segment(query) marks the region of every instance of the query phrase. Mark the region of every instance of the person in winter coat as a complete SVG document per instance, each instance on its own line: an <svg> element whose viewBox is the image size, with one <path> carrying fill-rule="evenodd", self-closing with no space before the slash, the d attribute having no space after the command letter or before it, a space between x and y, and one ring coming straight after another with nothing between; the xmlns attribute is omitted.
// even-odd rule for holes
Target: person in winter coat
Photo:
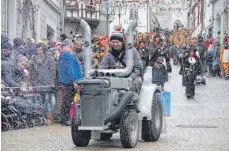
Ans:
<svg viewBox="0 0 229 151"><path fill-rule="evenodd" d="M220 59L221 65L224 71L224 74L221 75L226 79L229 79L229 36L226 43L226 46L222 48L221 52L220 53Z"/></svg>
<svg viewBox="0 0 229 151"><path fill-rule="evenodd" d="M99 65L99 69L114 69L121 68L121 69L126 67L126 53L125 55L126 48L123 42L124 42L123 36L122 33L118 32L113 32L111 36L110 37L111 47L106 54L102 59L101 63ZM138 52L136 49L133 49L133 56L134 66L132 72L126 77L128 78L132 81L133 85L136 83L135 86L137 87L134 87L134 85L132 90L138 93L140 92L141 87L143 80L143 64Z"/></svg>
<svg viewBox="0 0 229 151"><path fill-rule="evenodd" d="M207 48L204 46L203 41L204 41L202 36L200 35L198 38L197 46L197 50L200 56L200 59L202 63L204 71L201 72L206 72L206 60Z"/></svg>
<svg viewBox="0 0 229 151"><path fill-rule="evenodd" d="M149 62L149 50L150 49L146 48L146 42L145 41L141 41L140 40L139 45L138 51L143 63L144 71L147 66L148 66Z"/></svg>
<svg viewBox="0 0 229 151"><path fill-rule="evenodd" d="M195 46L191 46L189 50L188 49L182 58L182 63L180 72L183 76L182 83L184 82L185 83L184 86L186 86L186 94L187 98L193 99L195 94L195 81L197 74L198 67L199 55L196 47Z"/></svg>
<svg viewBox="0 0 229 151"><path fill-rule="evenodd" d="M62 110L62 117L61 123L66 125L69 126L71 125L71 121L69 119L69 114L71 103L75 94L75 92L74 83L75 83L82 78L80 63L78 60L76 55L73 50L74 48L74 43L68 39L66 39L63 41L63 45L64 47L59 57L58 64L58 82L66 88L66 92L68 93L64 96L64 106Z"/></svg>
<svg viewBox="0 0 229 151"><path fill-rule="evenodd" d="M21 87L22 90L22 86L26 83L28 83L28 73L26 69L26 68L28 64L28 59L26 57L18 55L20 56L16 62L17 63L11 62L9 62L2 64L2 75L4 76L4 80L10 88L11 87Z"/></svg>
<svg viewBox="0 0 229 151"><path fill-rule="evenodd" d="M27 38L26 41L26 45L24 46L26 57L29 59L31 59L32 56L36 54L36 44L34 39L32 38Z"/></svg>
<svg viewBox="0 0 229 151"><path fill-rule="evenodd" d="M158 57L164 57L167 63L169 60L169 58L165 51L164 46L162 47L160 43L158 46L157 44L157 46L152 54L152 55L149 61L149 65L152 66L154 65L157 60Z"/></svg>
<svg viewBox="0 0 229 151"><path fill-rule="evenodd" d="M208 67L208 70L209 76L212 76L213 73L212 68L213 59L214 55L214 50L215 52L214 47L214 42L215 40L212 36L209 41L209 44L206 57L206 63Z"/></svg>
<svg viewBox="0 0 229 151"><path fill-rule="evenodd" d="M81 66L81 71L83 75L84 67L84 55L82 41L80 39L76 39L74 42L74 52L75 52L77 57L79 61Z"/></svg>
<svg viewBox="0 0 229 151"><path fill-rule="evenodd" d="M213 74L211 75L220 77L220 42L216 41L214 44L214 53L212 66L213 72Z"/></svg>
<svg viewBox="0 0 229 151"><path fill-rule="evenodd" d="M12 58L17 59L18 59L18 55L28 56L25 54L27 53L24 44L23 46L24 43L22 39L20 38L15 38L13 41L14 44L13 45Z"/></svg>
<svg viewBox="0 0 229 151"><path fill-rule="evenodd" d="M4 81L6 81L5 77L7 73L6 74L7 68L13 68L9 66L15 66L16 62L16 60L12 59L12 45L9 43L5 43L1 45L1 79Z"/></svg>
<svg viewBox="0 0 229 151"><path fill-rule="evenodd" d="M54 59L55 58L48 55L47 54L47 47L43 44L38 44L36 47L36 54L32 57L31 64L31 85L34 86L43 86L39 89L42 97L42 101L44 102L46 108L47 116L46 125L48 125L52 124L52 104L51 99L53 94L52 89L55 85L56 77L56 64Z"/></svg>

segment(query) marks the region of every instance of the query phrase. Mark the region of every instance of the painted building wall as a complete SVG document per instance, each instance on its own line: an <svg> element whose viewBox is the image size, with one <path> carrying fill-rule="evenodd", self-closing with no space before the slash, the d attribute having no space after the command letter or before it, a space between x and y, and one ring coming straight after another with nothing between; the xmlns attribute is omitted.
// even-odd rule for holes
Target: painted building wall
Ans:
<svg viewBox="0 0 229 151"><path fill-rule="evenodd" d="M162 28L163 29L167 28L172 29L174 28L174 24L176 21L180 21L184 27L187 27L187 10L178 10L174 11L165 11L157 13L157 15L156 15L160 24L160 25Z"/></svg>
<svg viewBox="0 0 229 151"><path fill-rule="evenodd" d="M139 32L146 32L147 30L147 9L140 8L142 9L138 9L138 25L136 29ZM127 31L129 24L130 26L131 21L132 21L134 20L130 19L130 10L128 7L124 15L121 15L120 19L120 23L122 26L125 32L126 31ZM110 33L113 31L115 26L118 25L119 25L119 19L118 15L116 15L113 21L112 23L111 21L110 27L110 31L111 29ZM148 26L149 30L150 28L148 24Z"/></svg>
<svg viewBox="0 0 229 151"><path fill-rule="evenodd" d="M225 31L229 32L229 7L228 9L227 4L229 4L229 1L227 0L217 0L214 4L214 15L213 32L213 36L216 37L217 37L219 31L221 35L221 44L222 42L222 41L224 34Z"/></svg>
<svg viewBox="0 0 229 151"><path fill-rule="evenodd" d="M188 25L188 17L187 12L188 14L188 9L189 1L184 0L176 1L176 2L173 7L169 6L170 10L160 11L156 14L157 17L161 27L163 29L167 28L172 29L174 28L174 23L178 21L179 22L185 27L189 26Z"/></svg>
<svg viewBox="0 0 229 151"><path fill-rule="evenodd" d="M217 37L218 33L217 35L218 31L221 31L221 19L224 19L222 18L224 17L221 18L222 14L221 14L223 11L223 1L225 0L217 0L214 4L214 24L213 33L214 37ZM223 20L222 21L223 23Z"/></svg>
<svg viewBox="0 0 229 151"><path fill-rule="evenodd" d="M41 2L40 9L40 36L38 36L38 39L42 39L47 37L47 26L50 26L53 30L53 40L55 41L59 39L60 35L60 28L61 16L60 12L58 12L54 9L52 9L48 3L45 0ZM57 3L57 0L56 1Z"/></svg>
<svg viewBox="0 0 229 151"><path fill-rule="evenodd" d="M1 0L1 31L3 35L7 36L8 34L8 22L7 17L8 13L7 15L8 11L8 0Z"/></svg>
<svg viewBox="0 0 229 151"><path fill-rule="evenodd" d="M210 29L213 25L213 6L210 2L210 0L206 0L204 6L205 7L204 10L204 29L205 27L204 34L207 35L205 36L210 35L210 31L209 31Z"/></svg>
<svg viewBox="0 0 229 151"><path fill-rule="evenodd" d="M138 32L146 32L147 30L147 23L148 25L148 31L153 30L154 22L156 23L155 26L157 26L157 21L159 22L161 28L163 29L168 28L173 29L174 27L174 22L178 20L186 27L187 25L187 11L189 10L184 8L186 8L188 3L186 1L182 1L183 3L179 2L175 5L176 11L159 11L156 13L152 14L152 9L151 11L149 7L149 11L147 15L147 9L143 7L144 8L139 8L138 12L139 18L137 29ZM126 13L125 11L124 15L121 15L121 24L125 31L126 31L131 21L129 18L130 12L130 8L127 8ZM116 15L114 20L111 24L110 26L111 30L115 27L114 26L119 24L119 19L118 15ZM157 20L155 19L156 16ZM148 19L148 23L147 20L147 18ZM180 10L178 9L181 8ZM148 18L147 17L148 14Z"/></svg>
<svg viewBox="0 0 229 151"><path fill-rule="evenodd" d="M36 34L35 40L46 39L47 37L47 26L50 26L53 30L54 31L53 40L58 40L60 36L60 32L61 12L61 0L32 0L32 3L37 6L37 10L34 17L34 22L35 26L34 26ZM25 29L24 31L22 27L25 22L22 17L22 15L19 10L23 0L3 0L1 1L1 5L2 13L1 11L2 18L1 20L2 34L8 37L11 42L12 42L14 38L22 38L22 34L24 34L24 38L33 38L33 31L30 27L30 23L28 22L26 30Z"/></svg>

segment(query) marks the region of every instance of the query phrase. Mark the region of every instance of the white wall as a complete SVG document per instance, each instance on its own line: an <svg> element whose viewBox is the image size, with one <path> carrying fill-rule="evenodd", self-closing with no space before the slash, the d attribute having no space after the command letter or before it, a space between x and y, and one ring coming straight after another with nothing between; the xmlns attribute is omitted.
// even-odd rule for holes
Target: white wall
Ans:
<svg viewBox="0 0 229 151"><path fill-rule="evenodd" d="M206 0L205 9L204 16L204 20L205 28L207 28L212 22L211 23L210 18L212 20L213 19L212 16L213 6L210 2L210 0Z"/></svg>
<svg viewBox="0 0 229 151"><path fill-rule="evenodd" d="M174 24L178 19L182 24L183 25L185 26L183 27L187 27L188 19L188 9L187 9L189 5L189 1L188 1L182 0L184 1L178 1L178 3L175 3L174 6L174 10L168 11L170 10L159 12L158 13L157 18L158 16L158 20L160 24L163 29L166 28L172 29L174 28ZM180 8L180 10L176 10L178 9Z"/></svg>
<svg viewBox="0 0 229 151"><path fill-rule="evenodd" d="M172 29L174 28L174 25L175 21L179 20L184 26L185 27L187 27L187 11L185 10L180 12L178 11L164 11L157 14L158 22L159 20L160 25L162 28L163 29L167 28Z"/></svg>
<svg viewBox="0 0 229 151"><path fill-rule="evenodd" d="M8 4L8 0L1 0L1 31L3 35L7 36L8 35L7 31L8 33L8 28L7 25L8 27L7 16L8 10L7 6Z"/></svg>
<svg viewBox="0 0 229 151"><path fill-rule="evenodd" d="M204 25L205 31L204 31L206 36L207 34L208 36L208 31L209 27L211 27L213 23L213 15L212 17L213 13L212 15L213 7L213 6L210 2L210 0L206 0L204 12Z"/></svg>
<svg viewBox="0 0 229 151"><path fill-rule="evenodd" d="M49 0L52 1L60 10L61 8L61 1L64 1L62 0Z"/></svg>
<svg viewBox="0 0 229 151"><path fill-rule="evenodd" d="M53 39L54 41L59 39L60 35L60 28L61 16L58 12L53 9L43 0L40 7L41 10L40 11L41 15L40 13L40 37L37 38L40 39L47 38L47 25L48 25L55 31Z"/></svg>
<svg viewBox="0 0 229 151"><path fill-rule="evenodd" d="M138 24L137 28L135 29L139 32L145 32L147 31L147 9L139 9L138 12L139 17ZM120 22L125 31L127 31L128 27L130 24L132 20L129 20L129 18L130 12L128 8L125 15L121 15ZM119 25L119 19L118 14L110 25L110 34L113 31L115 26L118 25ZM150 30L150 26L148 26L148 30ZM149 20L150 18L150 17L148 18Z"/></svg>
<svg viewBox="0 0 229 151"><path fill-rule="evenodd" d="M157 18L162 28L168 28L173 29L174 25L174 23L176 20L180 20L180 21L186 28L187 24L187 11L189 10L185 9L187 10L181 10L180 12L176 11L161 11L155 15ZM138 12L139 16L139 23L137 29L138 32L146 32L147 30L147 9L145 8L140 8ZM131 20L129 20L129 14L130 12L128 8L127 7L126 14L121 16L121 24L125 31L127 30L129 23L130 25ZM114 27L114 26L119 24L119 20L118 15L116 15L114 20L111 24L110 27L112 31ZM150 17L150 12L149 10L148 17L148 24L150 24L150 19L154 18L152 17ZM181 8L181 2L175 5L176 8ZM187 3L184 3L183 8L187 7ZM150 31L150 25L148 25L148 31ZM111 30L110 32L112 32Z"/></svg>
<svg viewBox="0 0 229 151"><path fill-rule="evenodd" d="M217 32L220 31L221 31L221 19L216 19L217 15L217 14L219 11L223 11L223 4L224 0L217 0L215 4L214 2L214 19L213 32L213 36L216 37L217 36ZM222 33L221 34L222 36Z"/></svg>

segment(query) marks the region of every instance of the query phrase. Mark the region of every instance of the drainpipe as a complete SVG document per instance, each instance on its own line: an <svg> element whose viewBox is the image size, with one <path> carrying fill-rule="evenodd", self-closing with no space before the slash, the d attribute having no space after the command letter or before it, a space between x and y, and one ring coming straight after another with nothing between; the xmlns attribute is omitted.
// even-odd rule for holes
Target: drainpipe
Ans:
<svg viewBox="0 0 229 151"><path fill-rule="evenodd" d="M128 43L126 47L126 56L127 54L126 61L126 68L124 69L105 69L91 70L91 66L88 65L85 70L85 74L89 74L86 76L88 77L96 71L101 74L109 76L109 75L123 77L127 76L132 72L133 68L133 51L134 31L137 26L137 20L133 20L128 28L127 33L127 39ZM91 57L89 51L87 54L85 51L85 56L89 62L90 60L91 62Z"/></svg>
<svg viewBox="0 0 229 151"><path fill-rule="evenodd" d="M89 74L86 74L92 69L91 60L91 29L87 22L85 20L81 19L80 20L80 29L83 30L85 43L84 46L84 54L85 58L84 67L84 77L87 78L89 77Z"/></svg>
<svg viewBox="0 0 229 151"><path fill-rule="evenodd" d="M65 4L66 0L62 0L64 1L61 1L61 29L60 34L64 34L64 24L65 10Z"/></svg>

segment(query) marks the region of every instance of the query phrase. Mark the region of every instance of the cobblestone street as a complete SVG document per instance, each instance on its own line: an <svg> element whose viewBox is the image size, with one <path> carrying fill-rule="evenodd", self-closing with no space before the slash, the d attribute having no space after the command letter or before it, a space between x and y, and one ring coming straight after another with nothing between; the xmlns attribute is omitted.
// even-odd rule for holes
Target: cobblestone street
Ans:
<svg viewBox="0 0 229 151"><path fill-rule="evenodd" d="M218 78L207 78L207 85L205 86L198 85L196 88L195 100L187 100L185 96L185 89L181 85L181 78L178 74L179 69L178 65L173 67L173 72L170 76L169 82L166 85L166 90L171 92L171 106L172 116L167 119L167 132L162 134L158 142L148 143L139 141L137 147L130 150L137 151L193 151L229 151L229 93L229 82ZM112 151L119 150L124 150L121 145L118 134L112 137L112 141L91 141L88 147L80 148L75 147L71 139L70 127L67 127L59 125L52 125L54 126L49 126L30 128L19 130L11 130L6 132L2 132L2 151L43 151L55 151L59 150L72 151L90 151L98 150L103 151L108 150Z"/></svg>

